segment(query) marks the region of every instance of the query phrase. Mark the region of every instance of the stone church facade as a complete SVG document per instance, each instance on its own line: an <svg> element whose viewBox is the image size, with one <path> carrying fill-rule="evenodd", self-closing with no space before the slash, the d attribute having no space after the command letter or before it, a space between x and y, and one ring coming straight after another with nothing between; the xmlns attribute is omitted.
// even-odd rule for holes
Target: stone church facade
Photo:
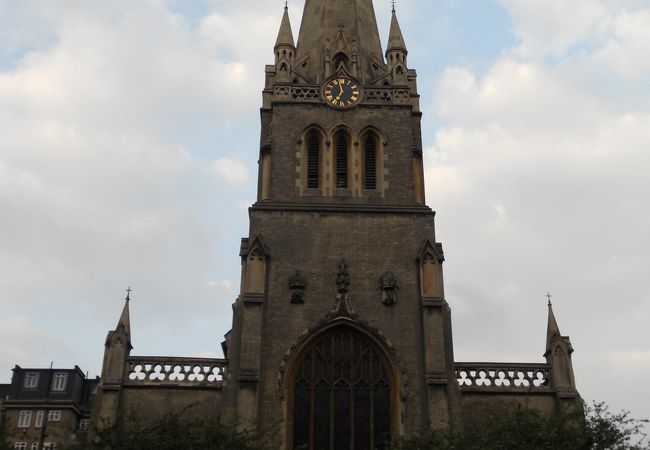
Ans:
<svg viewBox="0 0 650 450"><path fill-rule="evenodd" d="M284 449L383 449L388 438L463 423L476 414L524 404L547 412L579 404L571 360L572 347L569 338L561 335L550 305L544 363L490 363L458 362L454 359L450 303L445 294L443 280L444 252L435 235L435 213L425 203L420 111L416 71L409 66L408 51L394 10L386 50L382 49L372 0L306 0L300 31L295 43L286 7L274 48L275 64L266 66L266 83L262 96L258 199L250 209L250 234L241 240L241 291L233 306L233 322L223 344L225 359L132 356L128 300L115 330L109 331L93 415L95 425L115 421L126 413L147 416L172 412L232 417L253 428L279 427L278 444Z"/></svg>

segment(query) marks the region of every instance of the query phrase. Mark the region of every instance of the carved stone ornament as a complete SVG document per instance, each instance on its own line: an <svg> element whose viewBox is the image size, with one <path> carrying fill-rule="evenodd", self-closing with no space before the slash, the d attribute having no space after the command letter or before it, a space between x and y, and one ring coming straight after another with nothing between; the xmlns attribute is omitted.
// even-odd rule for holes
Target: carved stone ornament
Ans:
<svg viewBox="0 0 650 450"><path fill-rule="evenodd" d="M341 261L338 267L336 282L339 294L346 294L348 291L348 287L350 283L350 279L347 264L345 260L341 260Z"/></svg>
<svg viewBox="0 0 650 450"><path fill-rule="evenodd" d="M346 261L344 259L339 263L336 281L337 287L337 293L336 306L331 312L331 317L357 317L349 302L348 293L348 289L350 282L350 278Z"/></svg>
<svg viewBox="0 0 650 450"><path fill-rule="evenodd" d="M298 304L304 303L304 293L306 285L306 281L303 275L299 271L295 271L297 272L289 279L289 286L291 297L291 303Z"/></svg>
<svg viewBox="0 0 650 450"><path fill-rule="evenodd" d="M395 275L391 272L386 272L380 277L379 284L379 288L382 292L382 302L386 305L392 305L396 303L397 299L397 291L400 286Z"/></svg>

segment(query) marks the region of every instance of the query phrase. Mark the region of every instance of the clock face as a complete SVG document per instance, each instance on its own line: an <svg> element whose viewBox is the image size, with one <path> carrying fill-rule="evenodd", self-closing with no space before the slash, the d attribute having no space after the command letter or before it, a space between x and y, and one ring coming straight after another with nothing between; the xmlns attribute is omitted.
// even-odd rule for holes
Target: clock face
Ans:
<svg viewBox="0 0 650 450"><path fill-rule="evenodd" d="M331 80L325 85L324 92L324 97L328 104L337 108L350 108L358 104L361 98L361 90L358 84L349 78L341 76Z"/></svg>

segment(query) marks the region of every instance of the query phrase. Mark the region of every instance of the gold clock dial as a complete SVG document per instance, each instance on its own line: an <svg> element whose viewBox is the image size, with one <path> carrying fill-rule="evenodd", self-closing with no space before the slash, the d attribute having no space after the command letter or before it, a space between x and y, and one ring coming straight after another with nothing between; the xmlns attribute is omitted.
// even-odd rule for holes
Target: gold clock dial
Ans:
<svg viewBox="0 0 650 450"><path fill-rule="evenodd" d="M361 100L361 90L359 84L347 77L338 77L331 79L325 86L324 91L324 97L328 104L337 108L349 108L355 106Z"/></svg>

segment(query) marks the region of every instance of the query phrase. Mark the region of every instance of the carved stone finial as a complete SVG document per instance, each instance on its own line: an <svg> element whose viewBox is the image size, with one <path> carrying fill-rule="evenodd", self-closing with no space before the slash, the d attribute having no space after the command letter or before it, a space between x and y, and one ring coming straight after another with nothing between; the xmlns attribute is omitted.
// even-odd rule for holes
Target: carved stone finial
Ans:
<svg viewBox="0 0 650 450"><path fill-rule="evenodd" d="M306 281L304 277L300 271L296 271L296 272L289 280L289 287L291 295L291 303L298 304L304 303L304 293L306 285Z"/></svg>
<svg viewBox="0 0 650 450"><path fill-rule="evenodd" d="M344 259L339 263L336 281L337 286L339 294L346 294L348 291L348 287L350 283L350 279L347 264Z"/></svg>
<svg viewBox="0 0 650 450"><path fill-rule="evenodd" d="M331 317L355 317L356 315L349 302L348 293L348 289L350 282L350 277L346 261L344 259L339 263L336 281L337 287L337 296L336 305L330 313Z"/></svg>
<svg viewBox="0 0 650 450"><path fill-rule="evenodd" d="M382 302L386 305L392 305L396 303L397 299L397 291L400 286L398 281L395 275L391 272L386 272L380 277L379 284L379 288L382 292Z"/></svg>

